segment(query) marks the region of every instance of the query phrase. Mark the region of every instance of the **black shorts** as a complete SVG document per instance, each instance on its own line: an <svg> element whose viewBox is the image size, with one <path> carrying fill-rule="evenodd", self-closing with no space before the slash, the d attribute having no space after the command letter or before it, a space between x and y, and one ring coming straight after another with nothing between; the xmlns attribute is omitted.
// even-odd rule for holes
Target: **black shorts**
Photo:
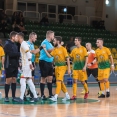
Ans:
<svg viewBox="0 0 117 117"><path fill-rule="evenodd" d="M34 76L35 70L32 70L32 76ZM35 67L34 62L32 62L33 67Z"/></svg>
<svg viewBox="0 0 117 117"><path fill-rule="evenodd" d="M6 78L17 77L18 73L18 69L17 68L13 70L12 71L9 67L8 69L5 69L6 77Z"/></svg>
<svg viewBox="0 0 117 117"><path fill-rule="evenodd" d="M98 68L90 69L88 67L87 72L88 77L92 74L96 79L98 76Z"/></svg>
<svg viewBox="0 0 117 117"><path fill-rule="evenodd" d="M53 67L52 62L47 62L43 60L41 60L40 59L39 64L41 75L41 77L47 78L45 77L49 76L53 76Z"/></svg>

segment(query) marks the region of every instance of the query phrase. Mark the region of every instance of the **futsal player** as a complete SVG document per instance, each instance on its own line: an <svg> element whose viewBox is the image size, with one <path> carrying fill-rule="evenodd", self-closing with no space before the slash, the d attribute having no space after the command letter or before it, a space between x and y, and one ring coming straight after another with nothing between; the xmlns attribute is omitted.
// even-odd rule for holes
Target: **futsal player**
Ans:
<svg viewBox="0 0 117 117"><path fill-rule="evenodd" d="M86 69L88 61L88 57L86 48L81 45L81 41L82 41L80 37L76 37L74 43L75 41L76 48L74 48L70 54L70 56L73 60L73 87L72 85L73 89L73 97L72 95L71 100L75 100L76 99L77 91L77 80L78 80L83 84L85 91L84 99L88 98L88 87L86 82L84 81L87 80L87 76Z"/></svg>
<svg viewBox="0 0 117 117"><path fill-rule="evenodd" d="M68 74L70 75L71 72L70 67L70 63L68 54L66 49L62 46L61 47L62 37L58 36L56 36L53 42L54 43L54 47L55 47L53 51L49 54L46 49L45 47L44 49L45 51L48 56L51 57L53 56L54 58L55 65L55 69L56 85L56 90L55 95L51 98L50 99L50 100L55 101L57 101L58 96L61 90L65 93L65 97L61 100L70 100L70 96L69 95L66 87L63 80L64 80L64 76L66 72L68 66ZM67 67L66 64L66 60L67 62Z"/></svg>
<svg viewBox="0 0 117 117"><path fill-rule="evenodd" d="M92 47L91 43L86 43L86 48L88 51L88 61L87 68L87 72L88 78L90 75L94 75L93 76L97 82L99 86L99 90L100 90L98 94L100 95L101 91L100 93L101 89L100 88L100 83L98 79L98 64L97 63L95 51L92 49Z"/></svg>
<svg viewBox="0 0 117 117"><path fill-rule="evenodd" d="M108 48L103 46L104 41L103 40L102 38L98 38L96 42L96 44L98 48L96 51L96 56L98 63L98 79L100 82L100 86L102 94L99 96L97 97L100 98L105 98L105 89L106 91L106 97L110 97L110 93L109 86L110 88L110 83L108 79L109 79L110 71L110 67L112 71L114 71L114 67L113 58L109 49ZM111 65L110 63L111 61Z"/></svg>
<svg viewBox="0 0 117 117"><path fill-rule="evenodd" d="M20 103L23 103L24 102L23 97L24 99L24 95L26 88L26 83L27 83L30 89L33 94L34 97L32 101L31 99L31 102L37 102L38 100L37 94L35 88L34 84L32 80L32 73L31 75L32 70L34 70L33 66L31 61L32 55L30 52L29 46L25 40L24 42L24 34L22 33L18 33L15 38L17 38L19 43L21 44L20 49L22 60L22 73L23 77L21 77L20 82L21 87L20 90L21 92L19 100L16 100Z"/></svg>

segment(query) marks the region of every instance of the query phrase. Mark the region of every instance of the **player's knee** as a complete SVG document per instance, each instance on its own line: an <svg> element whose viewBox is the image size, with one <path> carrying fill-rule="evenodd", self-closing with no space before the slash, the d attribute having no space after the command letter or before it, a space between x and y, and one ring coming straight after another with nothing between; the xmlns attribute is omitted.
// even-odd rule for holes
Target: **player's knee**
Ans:
<svg viewBox="0 0 117 117"><path fill-rule="evenodd" d="M40 80L41 83L46 83L46 78L41 78L41 82Z"/></svg>
<svg viewBox="0 0 117 117"><path fill-rule="evenodd" d="M63 82L61 80L57 80L56 82Z"/></svg>
<svg viewBox="0 0 117 117"><path fill-rule="evenodd" d="M22 79L21 77L20 81L20 85L24 87L26 87L26 79Z"/></svg>
<svg viewBox="0 0 117 117"><path fill-rule="evenodd" d="M85 82L85 81L81 81L81 82L84 86Z"/></svg>
<svg viewBox="0 0 117 117"><path fill-rule="evenodd" d="M12 78L12 83L16 83L16 78Z"/></svg>
<svg viewBox="0 0 117 117"><path fill-rule="evenodd" d="M6 80L6 84L11 84L12 78L7 78Z"/></svg>
<svg viewBox="0 0 117 117"><path fill-rule="evenodd" d="M74 84L77 83L77 80L74 79L73 82Z"/></svg>

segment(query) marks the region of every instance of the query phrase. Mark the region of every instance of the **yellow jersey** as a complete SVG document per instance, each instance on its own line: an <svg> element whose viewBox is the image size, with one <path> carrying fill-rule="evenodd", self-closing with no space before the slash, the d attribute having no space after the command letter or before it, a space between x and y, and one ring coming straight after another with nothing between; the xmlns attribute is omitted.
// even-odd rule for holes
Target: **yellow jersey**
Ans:
<svg viewBox="0 0 117 117"><path fill-rule="evenodd" d="M68 56L68 54L66 48L65 49L62 45L61 47L55 47L53 51L50 53L54 58L55 66L65 66L66 64L66 59Z"/></svg>
<svg viewBox="0 0 117 117"><path fill-rule="evenodd" d="M107 47L103 47L102 49L98 48L96 51L96 57L98 61L98 67L99 69L103 69L110 68L109 56L111 56L111 52L110 51Z"/></svg>
<svg viewBox="0 0 117 117"><path fill-rule="evenodd" d="M3 49L0 45L0 69L1 71L2 63L2 57L6 55L5 54Z"/></svg>
<svg viewBox="0 0 117 117"><path fill-rule="evenodd" d="M74 48L71 53L70 56L73 60L73 70L82 70L85 64L86 57L88 56L86 48L82 46L78 47L80 48Z"/></svg>

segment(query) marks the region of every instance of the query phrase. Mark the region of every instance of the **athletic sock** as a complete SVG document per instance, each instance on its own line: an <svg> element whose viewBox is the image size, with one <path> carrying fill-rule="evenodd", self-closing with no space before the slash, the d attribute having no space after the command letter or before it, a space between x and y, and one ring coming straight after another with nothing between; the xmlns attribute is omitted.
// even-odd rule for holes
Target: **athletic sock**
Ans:
<svg viewBox="0 0 117 117"><path fill-rule="evenodd" d="M59 94L61 90L61 82L56 81L56 92L55 90L56 94Z"/></svg>
<svg viewBox="0 0 117 117"><path fill-rule="evenodd" d="M98 82L99 89L101 90L100 83L98 79L95 80Z"/></svg>
<svg viewBox="0 0 117 117"><path fill-rule="evenodd" d="M77 83L73 83L73 96L76 96L77 92Z"/></svg>
<svg viewBox="0 0 117 117"><path fill-rule="evenodd" d="M85 80L86 85L87 84L87 80Z"/></svg>
<svg viewBox="0 0 117 117"><path fill-rule="evenodd" d="M28 79L27 82L28 86L29 86L31 91L33 94L34 98L37 98L37 95L35 87L33 82L32 79Z"/></svg>
<svg viewBox="0 0 117 117"><path fill-rule="evenodd" d="M105 83L106 91L107 92L109 92L110 82L109 81Z"/></svg>
<svg viewBox="0 0 117 117"><path fill-rule="evenodd" d="M64 93L68 92L66 87L63 81L61 84L61 89Z"/></svg>
<svg viewBox="0 0 117 117"><path fill-rule="evenodd" d="M10 89L10 85L9 84L5 84L5 97L8 97L9 89Z"/></svg>
<svg viewBox="0 0 117 117"><path fill-rule="evenodd" d="M105 88L104 83L102 82L100 82L100 86L102 93L103 94L104 94Z"/></svg>
<svg viewBox="0 0 117 117"><path fill-rule="evenodd" d="M20 85L21 85L20 89L21 95L20 93L20 98L23 100L26 88L26 79L25 78L21 78L20 81Z"/></svg>
<svg viewBox="0 0 117 117"><path fill-rule="evenodd" d="M41 96L45 95L44 94L45 84L41 83L40 82L40 86Z"/></svg>
<svg viewBox="0 0 117 117"><path fill-rule="evenodd" d="M84 83L83 85L86 93L88 93L88 87L87 83Z"/></svg>
<svg viewBox="0 0 117 117"><path fill-rule="evenodd" d="M49 95L52 96L53 95L52 92L52 83L47 83L48 91L49 91Z"/></svg>
<svg viewBox="0 0 117 117"><path fill-rule="evenodd" d="M15 97L16 89L16 83L12 83L11 85L12 95L13 99Z"/></svg>

